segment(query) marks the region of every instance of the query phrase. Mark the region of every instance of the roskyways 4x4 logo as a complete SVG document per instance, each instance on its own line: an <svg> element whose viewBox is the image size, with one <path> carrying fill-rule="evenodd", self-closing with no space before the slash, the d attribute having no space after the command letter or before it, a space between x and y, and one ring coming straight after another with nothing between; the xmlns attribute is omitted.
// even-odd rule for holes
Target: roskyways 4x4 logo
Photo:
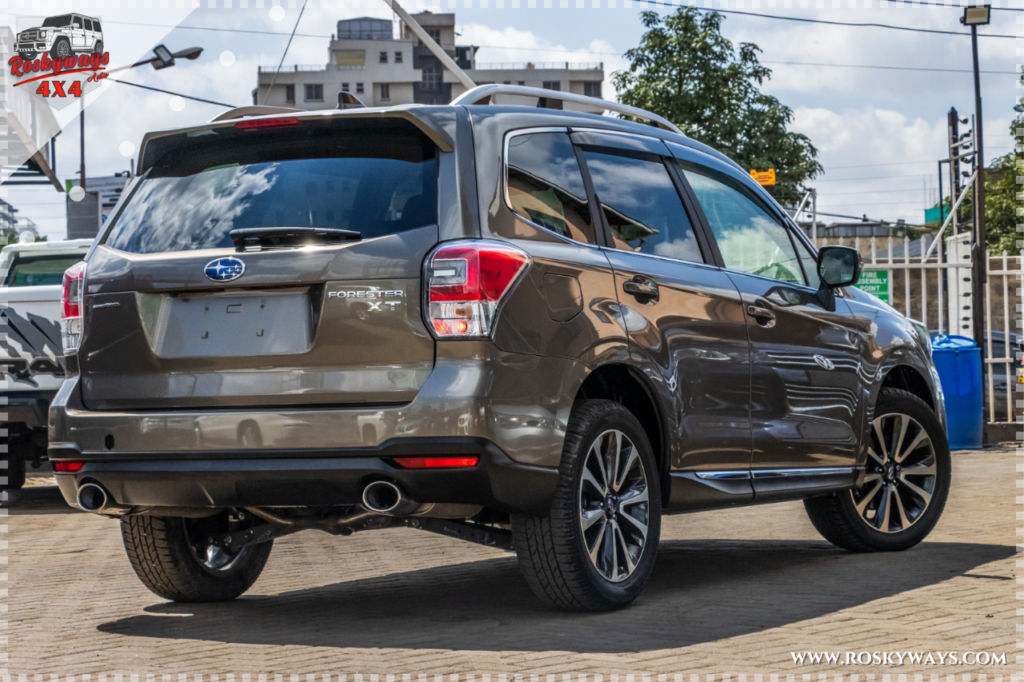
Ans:
<svg viewBox="0 0 1024 682"><path fill-rule="evenodd" d="M47 17L41 25L18 32L15 44L16 55L7 61L15 80L14 86L32 89L35 95L46 99L51 106L62 108L75 99L80 98L88 88L97 86L107 75L105 68L109 61L109 54L105 50L101 25L98 19L75 13Z"/></svg>

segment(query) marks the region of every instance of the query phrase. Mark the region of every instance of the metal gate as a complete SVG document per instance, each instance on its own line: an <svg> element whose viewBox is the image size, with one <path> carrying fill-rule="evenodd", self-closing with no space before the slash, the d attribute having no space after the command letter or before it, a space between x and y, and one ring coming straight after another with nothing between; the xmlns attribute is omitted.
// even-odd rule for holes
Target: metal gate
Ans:
<svg viewBox="0 0 1024 682"><path fill-rule="evenodd" d="M818 246L833 244L852 246L862 254L865 270L861 286L875 294L908 317L922 322L932 334L947 333L979 338L973 331L972 287L969 234L963 233L937 241L932 237L916 239L817 239ZM992 424L1003 424L1019 420L1020 409L1014 405L1021 349L1022 285L1024 281L1024 253L987 253L987 289L985 299L985 328L983 337L985 413L986 421Z"/></svg>

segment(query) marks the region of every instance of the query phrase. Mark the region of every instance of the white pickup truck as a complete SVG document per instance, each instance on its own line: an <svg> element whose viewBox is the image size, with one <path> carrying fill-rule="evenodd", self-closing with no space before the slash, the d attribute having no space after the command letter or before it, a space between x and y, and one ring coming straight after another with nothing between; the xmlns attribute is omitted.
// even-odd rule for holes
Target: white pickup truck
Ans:
<svg viewBox="0 0 1024 682"><path fill-rule="evenodd" d="M47 411L52 398L61 385L64 375L60 329L62 278L65 270L84 258L92 239L9 245L0 252L0 412L1 428L7 429L8 454L6 474L0 469L0 477L7 476L6 488L19 488L24 485L26 465L39 468L46 456L47 434Z"/></svg>

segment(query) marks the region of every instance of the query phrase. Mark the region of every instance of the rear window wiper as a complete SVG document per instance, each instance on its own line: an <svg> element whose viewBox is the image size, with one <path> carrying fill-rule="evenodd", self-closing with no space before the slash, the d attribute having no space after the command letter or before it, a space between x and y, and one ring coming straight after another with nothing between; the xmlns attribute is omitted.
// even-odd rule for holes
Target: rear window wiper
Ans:
<svg viewBox="0 0 1024 682"><path fill-rule="evenodd" d="M255 227L253 228L239 228L230 230L229 235L237 250L242 251L250 247L270 248L292 246L317 243L324 244L362 240L362 232L338 228L314 227Z"/></svg>

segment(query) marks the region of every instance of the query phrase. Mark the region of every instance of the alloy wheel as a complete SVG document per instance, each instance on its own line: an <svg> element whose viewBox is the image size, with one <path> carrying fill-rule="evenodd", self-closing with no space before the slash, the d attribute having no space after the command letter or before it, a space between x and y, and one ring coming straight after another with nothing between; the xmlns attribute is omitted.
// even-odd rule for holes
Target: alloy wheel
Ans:
<svg viewBox="0 0 1024 682"><path fill-rule="evenodd" d="M67 43L62 41L58 46L57 51L59 58L64 58L70 56L71 52L70 47Z"/></svg>
<svg viewBox="0 0 1024 682"><path fill-rule="evenodd" d="M579 517L585 549L591 563L607 581L617 583L626 580L634 573L646 546L649 521L649 486L639 451L624 432L617 430L609 430L602 433L594 440L585 457L579 489Z"/></svg>
<svg viewBox="0 0 1024 682"><path fill-rule="evenodd" d="M908 414L892 413L877 417L872 423L872 432L863 487L850 491L857 513L868 526L883 533L896 533L906 530L920 520L931 503L937 480L937 460L932 440L922 425Z"/></svg>

